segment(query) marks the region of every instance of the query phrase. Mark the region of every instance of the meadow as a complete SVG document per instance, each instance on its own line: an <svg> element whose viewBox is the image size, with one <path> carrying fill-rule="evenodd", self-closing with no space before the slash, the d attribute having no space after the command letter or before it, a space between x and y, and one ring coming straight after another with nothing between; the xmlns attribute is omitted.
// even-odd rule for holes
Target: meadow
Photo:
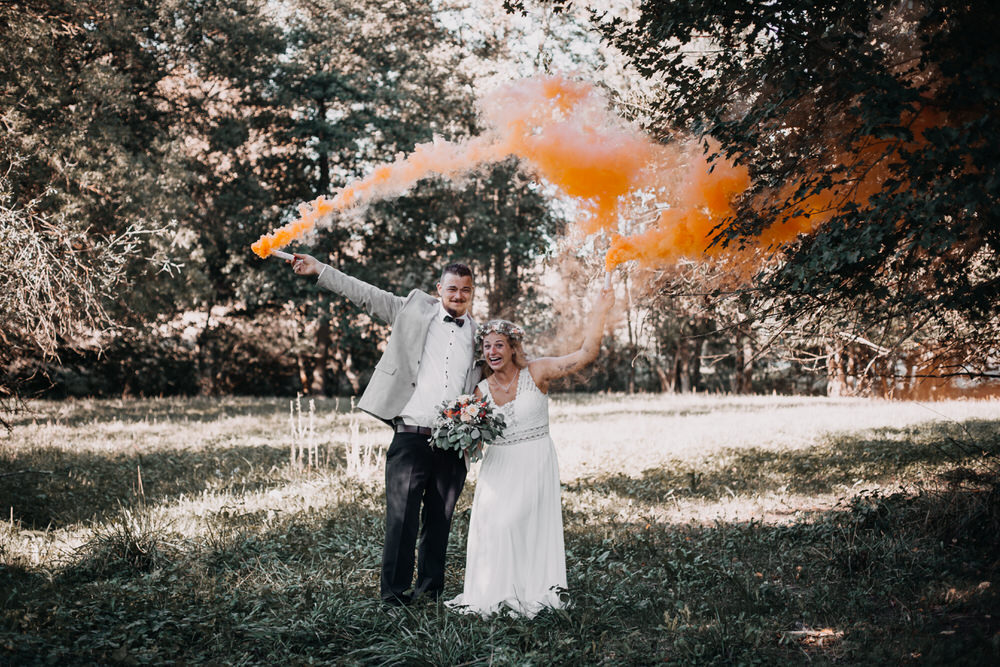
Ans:
<svg viewBox="0 0 1000 667"><path fill-rule="evenodd" d="M487 619L459 615L433 603L387 609L377 599L383 516L382 459L390 434L382 424L352 410L349 401L223 398L32 402L0 441L0 664L426 664L430 665L581 664L994 664L1000 661L1000 581L1000 401L958 401L926 403L792 397L586 395L553 397L551 413L562 478L570 607L527 620L500 615ZM447 597L460 592L469 515L475 480L474 469L459 502L450 543Z"/></svg>

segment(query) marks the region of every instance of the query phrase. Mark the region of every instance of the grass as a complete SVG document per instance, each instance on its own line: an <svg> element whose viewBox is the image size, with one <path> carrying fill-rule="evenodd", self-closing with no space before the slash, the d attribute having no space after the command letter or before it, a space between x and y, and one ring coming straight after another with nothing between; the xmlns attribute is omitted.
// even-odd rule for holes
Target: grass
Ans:
<svg viewBox="0 0 1000 667"><path fill-rule="evenodd" d="M317 400L310 430L282 399L205 399L37 403L0 444L0 664L129 664L168 663L261 664L988 664L1000 661L1000 581L1000 492L997 485L1000 403L968 401L929 404L771 397L558 396L552 403L553 434L560 457L571 608L527 620L503 617L484 620L456 615L432 604L400 609L385 609L377 600L383 509L381 455L389 437L381 424L352 412L347 401ZM450 544L448 596L460 592L474 473L459 503ZM292 431L314 444L320 465L309 468L289 460Z"/></svg>

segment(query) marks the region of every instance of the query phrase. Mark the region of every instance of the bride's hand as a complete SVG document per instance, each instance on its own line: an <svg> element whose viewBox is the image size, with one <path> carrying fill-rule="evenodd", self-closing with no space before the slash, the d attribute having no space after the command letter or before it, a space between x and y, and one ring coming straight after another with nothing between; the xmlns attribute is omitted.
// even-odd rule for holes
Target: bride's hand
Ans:
<svg viewBox="0 0 1000 667"><path fill-rule="evenodd" d="M613 287L603 287L594 299L593 306L593 313L603 316L607 314L615 303L615 295Z"/></svg>

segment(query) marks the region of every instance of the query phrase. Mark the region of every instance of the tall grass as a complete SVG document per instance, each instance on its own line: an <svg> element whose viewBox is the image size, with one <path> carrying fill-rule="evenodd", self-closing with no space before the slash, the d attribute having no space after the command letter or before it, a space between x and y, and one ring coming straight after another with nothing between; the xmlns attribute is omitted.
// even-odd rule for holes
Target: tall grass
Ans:
<svg viewBox="0 0 1000 667"><path fill-rule="evenodd" d="M213 662L227 664L795 664L988 664L1000 659L997 588L1000 518L996 470L1000 405L986 401L921 404L766 397L604 397L557 397L552 406L553 432L560 458L571 607L527 620L502 615L486 620L453 614L437 604L385 609L377 599L383 511L381 466L388 437L380 423L351 411L346 401L318 400L308 412L276 399L40 402L0 444L0 475L0 526L0 664ZM459 593L475 473L459 501L451 538L447 595Z"/></svg>

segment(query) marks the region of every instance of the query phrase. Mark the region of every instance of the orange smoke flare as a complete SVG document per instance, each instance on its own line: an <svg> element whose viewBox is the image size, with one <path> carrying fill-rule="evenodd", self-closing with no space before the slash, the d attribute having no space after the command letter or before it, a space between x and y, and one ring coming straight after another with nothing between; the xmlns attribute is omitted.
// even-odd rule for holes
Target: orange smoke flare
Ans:
<svg viewBox="0 0 1000 667"><path fill-rule="evenodd" d="M266 258L276 250L284 247L312 230L319 219L333 211L334 207L332 203L327 201L324 196L319 196L312 204L312 208L305 204L300 205L299 209L301 217L291 223L280 228L272 233L261 236L259 240L251 245L252 251L262 258Z"/></svg>

